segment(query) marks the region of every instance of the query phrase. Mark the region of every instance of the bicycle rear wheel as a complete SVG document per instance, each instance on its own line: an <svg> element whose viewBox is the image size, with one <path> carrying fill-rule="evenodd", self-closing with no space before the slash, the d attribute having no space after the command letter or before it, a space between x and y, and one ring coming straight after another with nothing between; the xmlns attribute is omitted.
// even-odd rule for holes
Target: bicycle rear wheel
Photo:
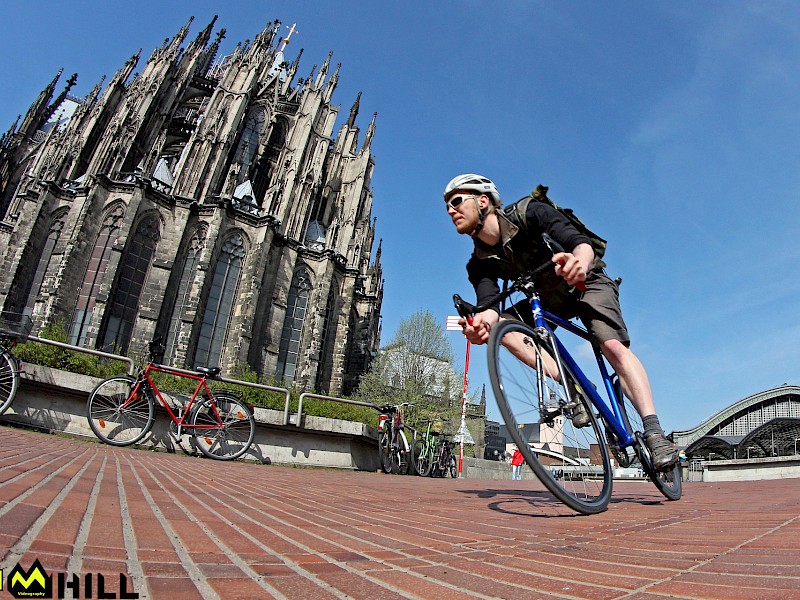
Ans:
<svg viewBox="0 0 800 600"><path fill-rule="evenodd" d="M218 460L233 460L247 452L253 442L255 429L255 420L251 409L240 399L234 396L222 393L216 393L212 400L206 399L196 405L191 416L192 433L196 446L207 457Z"/></svg>
<svg viewBox="0 0 800 600"><path fill-rule="evenodd" d="M503 320L492 329L488 346L489 372L495 397L510 436L537 477L558 499L575 511L585 514L595 514L605 510L611 498L613 474L603 430L595 415L593 408L575 388L569 390L562 382L575 380L564 365L552 358L556 356L551 337L517 320ZM572 418L577 402L582 402L589 416L589 423L582 427L573 426ZM529 438L523 436L523 424L526 432L531 432ZM551 371L558 376L558 380L548 376ZM508 348L513 346L522 359Z"/></svg>
<svg viewBox="0 0 800 600"><path fill-rule="evenodd" d="M680 463L676 463L666 471L657 471L653 466L649 451L644 443L643 436L644 427L640 416L629 399L625 397L618 379L615 383L615 391L620 402L620 410L628 431L633 432L637 441L634 450L644 472L662 494L669 500L679 500L682 494L682 480Z"/></svg>
<svg viewBox="0 0 800 600"><path fill-rule="evenodd" d="M105 443L116 446L126 446L139 442L150 430L154 422L154 401L149 389L143 384L128 376L119 376L106 379L97 385L90 394L87 403L87 416L90 427L96 436Z"/></svg>
<svg viewBox="0 0 800 600"><path fill-rule="evenodd" d="M0 416L9 408L13 400L19 385L19 376L16 359L8 352L0 346Z"/></svg>
<svg viewBox="0 0 800 600"><path fill-rule="evenodd" d="M447 458L445 472L445 476L449 475L452 478L457 478L458 475L457 470L457 462L455 456L451 453L449 453Z"/></svg>

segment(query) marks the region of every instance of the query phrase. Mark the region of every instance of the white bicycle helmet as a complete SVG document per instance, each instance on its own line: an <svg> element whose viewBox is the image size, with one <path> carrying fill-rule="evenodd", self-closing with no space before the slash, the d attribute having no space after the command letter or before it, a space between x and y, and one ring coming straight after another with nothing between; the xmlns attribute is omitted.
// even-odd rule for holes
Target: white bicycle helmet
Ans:
<svg viewBox="0 0 800 600"><path fill-rule="evenodd" d="M467 191L485 195L490 198L491 204L485 210L481 209L477 199L474 200L476 206L478 211L478 222L470 235L474 237L482 230L486 216L496 208L501 205L499 193L494 183L487 178L476 174L461 174L452 179L447 185L444 191L444 198L446 202L449 195L456 191Z"/></svg>
<svg viewBox="0 0 800 600"><path fill-rule="evenodd" d="M476 174L461 174L452 179L447 185L444 191L445 201L451 193L457 190L471 191L487 195L495 206L499 206L501 202L499 193L494 183L487 178Z"/></svg>

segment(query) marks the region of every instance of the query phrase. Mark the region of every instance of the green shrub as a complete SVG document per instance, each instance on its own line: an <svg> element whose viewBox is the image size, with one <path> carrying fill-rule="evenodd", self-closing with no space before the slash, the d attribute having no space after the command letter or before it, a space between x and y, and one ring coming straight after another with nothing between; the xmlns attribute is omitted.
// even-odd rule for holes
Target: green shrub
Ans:
<svg viewBox="0 0 800 600"><path fill-rule="evenodd" d="M47 344L29 340L15 347L14 353L19 359L25 362L100 378L104 378L116 375L126 374L128 370L127 364L121 361L100 357ZM59 322L47 326L39 332L38 337L63 343L69 343L66 327L63 323Z"/></svg>

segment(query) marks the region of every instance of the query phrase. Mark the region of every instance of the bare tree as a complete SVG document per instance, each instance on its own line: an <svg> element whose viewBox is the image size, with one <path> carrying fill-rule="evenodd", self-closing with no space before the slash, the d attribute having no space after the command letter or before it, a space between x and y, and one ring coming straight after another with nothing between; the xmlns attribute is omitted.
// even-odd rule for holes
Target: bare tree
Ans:
<svg viewBox="0 0 800 600"><path fill-rule="evenodd" d="M391 342L379 352L369 372L363 376L356 395L361 400L378 403L385 399L391 399L391 403L415 402L415 409L410 413L420 418L442 417L455 406L460 406L458 388L454 383L458 378L453 369L453 350L444 330L429 310L420 310L401 322Z"/></svg>

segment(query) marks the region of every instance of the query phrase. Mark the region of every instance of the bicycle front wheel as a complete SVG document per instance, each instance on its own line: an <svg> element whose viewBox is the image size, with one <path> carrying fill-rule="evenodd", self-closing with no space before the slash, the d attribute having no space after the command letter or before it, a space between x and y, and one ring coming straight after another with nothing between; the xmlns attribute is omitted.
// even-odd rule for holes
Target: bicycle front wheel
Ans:
<svg viewBox="0 0 800 600"><path fill-rule="evenodd" d="M379 457L381 468L384 473L389 474L393 472L393 467L390 436L387 429L384 429L379 432L378 447Z"/></svg>
<svg viewBox="0 0 800 600"><path fill-rule="evenodd" d="M247 452L253 442L255 430L255 420L252 412L243 400L231 395L219 393L214 395L213 400L205 400L199 403L191 416L192 432L196 445L205 456L218 460L233 460Z"/></svg>
<svg viewBox="0 0 800 600"><path fill-rule="evenodd" d="M16 361L9 353L0 347L0 416L9 408L13 400L19 385L19 374Z"/></svg>
<svg viewBox="0 0 800 600"><path fill-rule="evenodd" d="M154 422L154 403L152 395L146 387L131 377L119 376L107 379L98 384L90 394L87 403L87 416L91 429L98 438L105 443L116 446L127 446L138 442L147 435Z"/></svg>
<svg viewBox="0 0 800 600"><path fill-rule="evenodd" d="M414 464L414 469L417 475L424 477L429 474L431 467L431 452L430 448L423 437L414 441L412 453Z"/></svg>
<svg viewBox="0 0 800 600"><path fill-rule="evenodd" d="M563 384L576 380L557 356L552 339L546 331L540 332L519 321L503 320L492 328L488 347L489 373L496 400L510 436L537 477L559 500L581 514L595 514L605 510L611 498L613 475L608 448L604 440L603 430L594 413L593 407L573 384ZM589 418L581 424L578 403L582 404Z"/></svg>

